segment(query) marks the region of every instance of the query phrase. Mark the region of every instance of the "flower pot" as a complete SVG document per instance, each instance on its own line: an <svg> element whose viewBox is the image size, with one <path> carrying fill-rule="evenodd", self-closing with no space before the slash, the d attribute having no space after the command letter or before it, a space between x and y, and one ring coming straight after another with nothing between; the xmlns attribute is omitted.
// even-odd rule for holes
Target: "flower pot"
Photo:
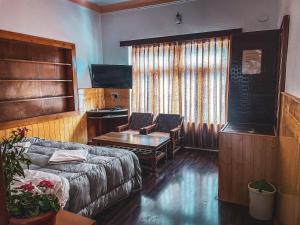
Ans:
<svg viewBox="0 0 300 225"><path fill-rule="evenodd" d="M11 225L55 225L56 221L56 218L57 212L53 211L50 211L50 212L40 215L36 217L30 218L21 219L15 218L10 218L9 223Z"/></svg>
<svg viewBox="0 0 300 225"><path fill-rule="evenodd" d="M259 220L271 220L273 215L274 199L276 191L276 189L273 185L269 183L272 187L273 187L274 191L270 192L264 190L260 191L257 189L251 188L249 182L248 186L249 192L249 201L250 199L249 206L249 212L252 217Z"/></svg>

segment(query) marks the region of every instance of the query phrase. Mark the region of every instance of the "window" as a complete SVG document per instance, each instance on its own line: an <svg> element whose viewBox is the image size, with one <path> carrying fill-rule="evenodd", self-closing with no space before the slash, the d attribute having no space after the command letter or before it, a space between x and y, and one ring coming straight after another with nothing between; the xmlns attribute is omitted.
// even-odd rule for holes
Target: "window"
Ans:
<svg viewBox="0 0 300 225"><path fill-rule="evenodd" d="M182 43L169 43L137 46L133 46L131 56L133 68L133 80L132 99L131 103L132 111L143 112L182 114L185 118L186 138L190 146L213 147L217 144L217 132L226 121L227 86L229 51L230 41L228 37L222 37L208 39L180 42Z"/></svg>

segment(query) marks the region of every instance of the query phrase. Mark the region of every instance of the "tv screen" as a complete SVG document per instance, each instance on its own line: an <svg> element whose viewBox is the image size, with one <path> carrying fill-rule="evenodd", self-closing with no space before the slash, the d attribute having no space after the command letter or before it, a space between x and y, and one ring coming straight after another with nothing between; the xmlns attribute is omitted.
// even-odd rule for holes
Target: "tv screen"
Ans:
<svg viewBox="0 0 300 225"><path fill-rule="evenodd" d="M92 87L95 88L132 88L132 66L124 65L106 65L92 64L91 67L91 73Z"/></svg>

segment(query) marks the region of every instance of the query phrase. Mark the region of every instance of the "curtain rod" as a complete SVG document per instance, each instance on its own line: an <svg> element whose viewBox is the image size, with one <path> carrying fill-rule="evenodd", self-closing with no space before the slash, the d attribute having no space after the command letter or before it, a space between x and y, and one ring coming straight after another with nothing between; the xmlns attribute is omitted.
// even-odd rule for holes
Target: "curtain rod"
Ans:
<svg viewBox="0 0 300 225"><path fill-rule="evenodd" d="M173 42L191 40L209 38L224 36L242 33L242 28L237 28L239 29L234 29L215 31L199 33L185 34L181 35L169 36L159 37L155 38L141 39L134 40L120 41L120 47L131 46L137 45L152 44L158 43Z"/></svg>

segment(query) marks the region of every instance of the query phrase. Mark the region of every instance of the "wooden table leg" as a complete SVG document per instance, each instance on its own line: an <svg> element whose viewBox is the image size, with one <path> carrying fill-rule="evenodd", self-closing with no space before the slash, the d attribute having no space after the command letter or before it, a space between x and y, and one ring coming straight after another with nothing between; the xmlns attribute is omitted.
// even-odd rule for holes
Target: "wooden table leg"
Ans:
<svg viewBox="0 0 300 225"><path fill-rule="evenodd" d="M165 154L166 154L165 158L167 161L168 157L168 152L169 144L168 142L165 146Z"/></svg>
<svg viewBox="0 0 300 225"><path fill-rule="evenodd" d="M156 148L152 149L152 160L151 165L152 163L152 172L156 173L157 171L157 164L156 153L156 149L154 149Z"/></svg>

